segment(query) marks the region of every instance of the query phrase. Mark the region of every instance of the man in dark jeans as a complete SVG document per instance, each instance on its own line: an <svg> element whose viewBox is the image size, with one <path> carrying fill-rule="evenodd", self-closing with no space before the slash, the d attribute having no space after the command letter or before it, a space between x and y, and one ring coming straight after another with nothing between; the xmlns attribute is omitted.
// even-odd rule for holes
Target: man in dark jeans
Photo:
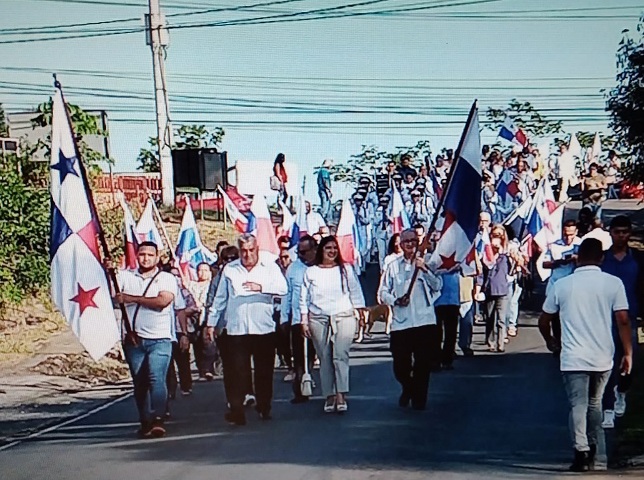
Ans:
<svg viewBox="0 0 644 480"><path fill-rule="evenodd" d="M610 249L605 252L603 262L601 267L603 271L619 278L624 285L629 307L628 311L633 339L633 347L637 346L637 317L642 315L642 303L640 299L644 298L644 258L640 252L629 247L629 242L632 231L632 223L628 217L621 215L612 219L609 230L613 243ZM616 325L613 324L613 336L615 347L614 367L603 396L603 419L602 428L614 428L614 418L624 416L626 408L626 395L630 388L633 376L619 372L619 361L623 355L623 350Z"/></svg>
<svg viewBox="0 0 644 480"><path fill-rule="evenodd" d="M440 297L435 301L435 310L439 334L442 341L442 348L440 354L440 358L435 359L432 369L438 371L441 369L452 370L456 344L459 318L460 300L460 272L450 272L441 274L443 284Z"/></svg>
<svg viewBox="0 0 644 480"><path fill-rule="evenodd" d="M225 416L226 422L236 425L246 425L246 419L243 407L249 381L253 376L251 368L251 358L254 364L254 383L257 400L256 408L262 420L270 420L273 389L273 375L275 356L275 324L273 320L273 297L287 294L287 283L278 266L275 262L264 263L259 260L259 248L256 238L248 233L239 238L240 259L232 262L224 267L212 307L207 320L207 336L210 341L214 341L215 329L223 313L223 322L227 332L224 377L228 376L230 411Z"/></svg>
<svg viewBox="0 0 644 480"><path fill-rule="evenodd" d="M115 303L124 303L133 329L137 336L137 344L124 342L124 350L133 380L134 388L134 396L139 414L141 426L138 432L141 437L160 437L165 434L164 421L168 397L166 377L172 353L172 341L174 330L174 301L178 294L176 280L170 273L160 271L157 266L159 261L157 245L152 242L143 242L138 246L137 255L139 267L136 271L123 270L118 273L117 278L121 293L114 296ZM181 348L187 348L187 339L181 341ZM106 261L106 267L111 268L111 261Z"/></svg>

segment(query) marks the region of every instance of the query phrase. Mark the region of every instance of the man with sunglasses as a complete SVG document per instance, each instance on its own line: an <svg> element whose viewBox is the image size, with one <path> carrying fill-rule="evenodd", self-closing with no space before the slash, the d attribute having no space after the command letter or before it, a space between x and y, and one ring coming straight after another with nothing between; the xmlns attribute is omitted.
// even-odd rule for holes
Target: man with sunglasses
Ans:
<svg viewBox="0 0 644 480"><path fill-rule="evenodd" d="M289 266L286 272L286 278L288 290L282 301L280 323L285 324L291 321L291 339L295 373L293 384L294 397L290 402L296 404L308 401L308 397L303 396L300 389L301 379L304 372L304 338L302 329L299 302L301 289L306 269L314 263L318 244L312 236L306 235L299 240L297 249L298 259ZM314 353L313 347L310 342L308 347L309 357L311 360Z"/></svg>
<svg viewBox="0 0 644 480"><path fill-rule="evenodd" d="M642 303L639 299L644 298L644 260L640 252L629 247L629 242L632 231L632 223L628 217L622 215L612 218L609 231L613 244L604 254L604 259L601 266L603 271L619 278L624 285L629 306L628 313L630 319L634 348L637 344L636 336L637 330L637 318L642 316ZM624 416L626 406L626 395L630 387L632 378L630 374L620 374L618 361L623 355L622 343L619 339L616 325L614 323L612 332L615 346L614 368L605 390L602 402L604 428L614 428L614 418Z"/></svg>

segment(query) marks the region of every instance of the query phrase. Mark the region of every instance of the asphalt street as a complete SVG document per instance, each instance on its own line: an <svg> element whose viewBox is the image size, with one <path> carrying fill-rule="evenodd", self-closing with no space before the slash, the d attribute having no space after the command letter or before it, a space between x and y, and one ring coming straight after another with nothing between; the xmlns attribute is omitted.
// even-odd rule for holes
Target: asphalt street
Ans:
<svg viewBox="0 0 644 480"><path fill-rule="evenodd" d="M197 383L191 397L180 397L173 402L167 437L155 440L136 439L137 419L133 398L128 397L96 413L54 429L0 452L0 478L9 480L142 479L308 479L384 479L555 478L565 475L571 456L567 430L567 407L557 363L541 342L534 316L523 315L519 336L510 343L505 354L485 353L481 326L475 330L475 357L457 359L454 370L431 374L429 407L424 413L397 407L399 388L393 377L387 337L379 332L353 348L349 410L345 415L323 414L320 392L306 404L290 405L291 387L282 381L285 371L276 371L273 421L262 421L250 410L247 427L231 427L224 422L225 403L222 382ZM374 273L370 272L364 289L368 300L374 296ZM610 477L603 472L593 478Z"/></svg>

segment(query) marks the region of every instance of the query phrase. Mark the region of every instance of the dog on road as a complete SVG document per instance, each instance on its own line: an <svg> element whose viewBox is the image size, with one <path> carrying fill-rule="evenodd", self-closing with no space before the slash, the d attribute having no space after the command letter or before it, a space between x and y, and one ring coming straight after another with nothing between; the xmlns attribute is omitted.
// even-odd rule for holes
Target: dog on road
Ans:
<svg viewBox="0 0 644 480"><path fill-rule="evenodd" d="M363 341L365 333L370 336L372 328L376 321L381 321L385 322L385 332L388 336L391 330L392 318L392 312L390 306L381 304L363 308L356 309L356 316L358 323L358 336L355 343L360 343Z"/></svg>

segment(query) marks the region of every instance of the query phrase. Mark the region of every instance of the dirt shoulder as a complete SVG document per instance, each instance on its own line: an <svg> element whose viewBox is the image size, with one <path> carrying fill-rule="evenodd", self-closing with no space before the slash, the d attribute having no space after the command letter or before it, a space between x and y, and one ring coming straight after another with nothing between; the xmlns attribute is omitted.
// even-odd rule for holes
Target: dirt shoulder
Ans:
<svg viewBox="0 0 644 480"><path fill-rule="evenodd" d="M94 362L84 352L77 339L67 327L62 327L49 338L34 346L36 351L29 353L0 354L0 447L48 426L81 414L107 401L127 393L131 387L126 366L116 358L107 357L99 362Z"/></svg>

